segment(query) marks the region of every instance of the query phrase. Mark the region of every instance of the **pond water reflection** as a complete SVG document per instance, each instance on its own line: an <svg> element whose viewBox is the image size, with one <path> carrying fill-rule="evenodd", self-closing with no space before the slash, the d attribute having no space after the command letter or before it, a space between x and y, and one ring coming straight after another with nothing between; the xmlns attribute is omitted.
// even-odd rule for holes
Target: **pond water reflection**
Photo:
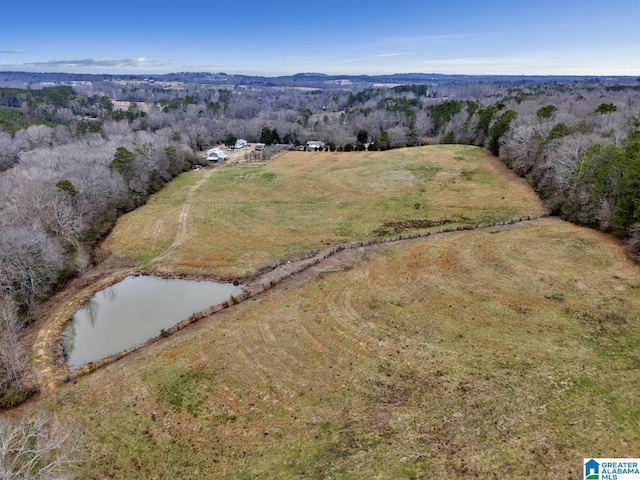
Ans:
<svg viewBox="0 0 640 480"><path fill-rule="evenodd" d="M79 309L63 330L62 341L69 368L76 368L117 353L144 342L160 334L162 329L166 329L188 318L194 313L202 311L242 293L241 287L232 284L178 279L168 279L146 276L130 276L120 282L97 293Z"/></svg>

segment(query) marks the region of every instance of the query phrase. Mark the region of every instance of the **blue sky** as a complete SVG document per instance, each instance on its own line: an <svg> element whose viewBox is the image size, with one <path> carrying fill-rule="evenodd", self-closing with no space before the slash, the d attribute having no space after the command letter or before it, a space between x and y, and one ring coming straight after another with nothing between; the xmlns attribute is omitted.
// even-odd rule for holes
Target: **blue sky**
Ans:
<svg viewBox="0 0 640 480"><path fill-rule="evenodd" d="M118 0L96 3L72 0L62 2L12 1L0 9L0 70L83 72L88 73L160 73L182 71L201 71L271 75L316 72L331 74L438 73L469 74L499 74L640 75L640 0L542 0L521 2L517 0L407 0L365 3L360 0L327 0L323 2L263 1L225 2L185 0L181 2Z"/></svg>

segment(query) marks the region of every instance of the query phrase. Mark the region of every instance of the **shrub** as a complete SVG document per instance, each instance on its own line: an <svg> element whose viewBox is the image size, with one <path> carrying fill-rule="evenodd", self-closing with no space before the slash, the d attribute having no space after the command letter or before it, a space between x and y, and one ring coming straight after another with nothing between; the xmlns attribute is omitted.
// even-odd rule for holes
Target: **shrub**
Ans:
<svg viewBox="0 0 640 480"><path fill-rule="evenodd" d="M543 107L542 107L536 111L536 116L540 119L549 119L557 109L557 107L553 105L548 105Z"/></svg>
<svg viewBox="0 0 640 480"><path fill-rule="evenodd" d="M571 130L569 126L567 126L564 122L560 122L553 127L549 133L549 139L555 139L563 137L571 134Z"/></svg>
<svg viewBox="0 0 640 480"><path fill-rule="evenodd" d="M450 131L449 131L442 137L440 143L445 144L454 144L455 142L455 136L454 132Z"/></svg>
<svg viewBox="0 0 640 480"><path fill-rule="evenodd" d="M617 111L617 107L615 104L609 103L602 103L596 108L595 113L604 114L612 113L616 111Z"/></svg>

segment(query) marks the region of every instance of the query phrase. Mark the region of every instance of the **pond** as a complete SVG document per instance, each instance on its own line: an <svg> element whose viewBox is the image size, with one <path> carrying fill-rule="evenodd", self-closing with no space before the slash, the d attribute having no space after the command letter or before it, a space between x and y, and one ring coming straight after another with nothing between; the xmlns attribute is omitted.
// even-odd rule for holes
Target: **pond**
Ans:
<svg viewBox="0 0 640 480"><path fill-rule="evenodd" d="M203 311L242 293L241 286L213 282L176 279L166 279L149 276L131 276L118 283L98 292L79 309L63 330L62 341L68 366L73 369L101 359L125 350L159 335L161 331L189 318L192 314Z"/></svg>

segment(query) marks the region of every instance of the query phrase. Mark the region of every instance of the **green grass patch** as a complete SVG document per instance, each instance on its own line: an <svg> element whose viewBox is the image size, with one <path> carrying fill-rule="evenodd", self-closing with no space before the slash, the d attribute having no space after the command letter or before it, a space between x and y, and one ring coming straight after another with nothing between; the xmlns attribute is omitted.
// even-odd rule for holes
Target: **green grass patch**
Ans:
<svg viewBox="0 0 640 480"><path fill-rule="evenodd" d="M158 380L156 386L158 399L165 408L174 413L186 413L196 418L200 414L201 414L206 406L206 402L208 395L211 391L211 379L204 369L192 369L175 367L164 372Z"/></svg>

